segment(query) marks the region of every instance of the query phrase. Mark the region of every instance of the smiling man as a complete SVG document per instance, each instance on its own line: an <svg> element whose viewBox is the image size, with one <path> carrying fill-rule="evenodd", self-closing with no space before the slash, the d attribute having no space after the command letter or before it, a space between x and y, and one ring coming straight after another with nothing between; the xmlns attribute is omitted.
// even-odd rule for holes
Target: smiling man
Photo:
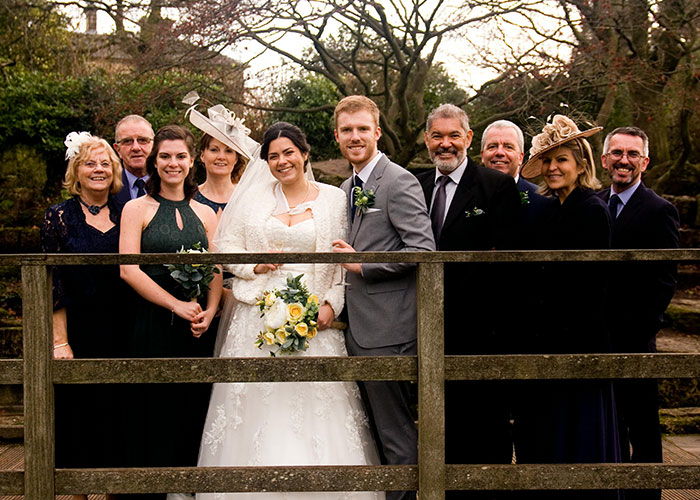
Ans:
<svg viewBox="0 0 700 500"><path fill-rule="evenodd" d="M119 121L115 129L115 138L114 149L122 160L123 168L122 174L123 188L116 196L116 200L123 205L130 200L145 194L145 183L148 179L146 172L146 160L152 149L154 133L151 124L144 118L138 115L128 115Z"/></svg>
<svg viewBox="0 0 700 500"><path fill-rule="evenodd" d="M433 230L439 250L451 251L505 249L512 248L516 229L521 217L521 199L512 178L504 173L475 164L466 154L473 137L466 112L451 104L445 104L431 111L427 119L425 141L430 157L436 168L418 174L430 212ZM497 353L507 352L514 347L505 338L507 327L503 311L504 293L512 293L512 289L504 285L508 270L497 265L449 263L445 265L444 291L445 295L445 354L452 355ZM448 463L511 463L513 448L510 426L510 404L507 386L497 383L449 381L445 383L446 459ZM473 498L469 492L447 491L447 498Z"/></svg>
<svg viewBox="0 0 700 500"><path fill-rule="evenodd" d="M481 144L481 159L484 166L500 171L514 179L519 192L527 192L529 197L535 195L539 187L519 175L524 157L524 137L520 128L515 124L507 120L498 120L487 126L482 135Z"/></svg>
<svg viewBox="0 0 700 500"><path fill-rule="evenodd" d="M641 178L649 163L649 144L647 135L641 129L634 127L622 127L612 131L604 141L603 167L610 173L612 186L598 193L601 198L608 203L613 221L612 249L644 249L677 248L679 244L679 217L676 208L644 185ZM655 337L662 324L662 317L675 291L676 267L674 263L632 263L616 263L610 278L612 296L608 304L607 322L616 352L629 353L656 353ZM662 449L659 428L657 384L655 380L620 381L615 384L623 459L634 462L662 462ZM661 499L661 490L627 490L626 499Z"/></svg>
<svg viewBox="0 0 700 500"><path fill-rule="evenodd" d="M342 153L352 166L354 174L341 185L348 198L348 218L350 230L347 240L332 241L335 252L374 251L431 251L435 249L427 211L420 187L414 176L377 150L377 142L381 136L379 124L379 109L373 101L363 96L347 96L335 107L335 137ZM355 263L343 265L347 270L346 308L349 326L346 332L346 346L350 356L388 356L415 355L417 351L417 310L416 267L415 263ZM368 381L361 384L364 389L363 397L370 411L384 462L391 465L417 464L417 433L410 406L409 385L403 381L388 382ZM387 500L410 500L416 498L416 491L387 491Z"/></svg>

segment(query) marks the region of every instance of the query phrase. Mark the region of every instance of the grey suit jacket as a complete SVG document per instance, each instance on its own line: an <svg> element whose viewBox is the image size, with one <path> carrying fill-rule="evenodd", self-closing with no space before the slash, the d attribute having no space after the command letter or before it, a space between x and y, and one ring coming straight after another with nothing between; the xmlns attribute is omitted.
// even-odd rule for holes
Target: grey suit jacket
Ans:
<svg viewBox="0 0 700 500"><path fill-rule="evenodd" d="M346 299L350 334L359 346L369 349L404 344L415 340L417 335L416 294L416 281L415 264L405 263L364 263L362 267L362 274L348 273L347 280L350 285L346 293ZM382 155L365 185L365 189L375 189L375 202L371 208L379 209L360 214L350 223L349 244L357 251L435 251L435 246L429 217L420 185L414 176ZM355 207L351 206L353 181L351 176L341 186L348 198L348 219Z"/></svg>

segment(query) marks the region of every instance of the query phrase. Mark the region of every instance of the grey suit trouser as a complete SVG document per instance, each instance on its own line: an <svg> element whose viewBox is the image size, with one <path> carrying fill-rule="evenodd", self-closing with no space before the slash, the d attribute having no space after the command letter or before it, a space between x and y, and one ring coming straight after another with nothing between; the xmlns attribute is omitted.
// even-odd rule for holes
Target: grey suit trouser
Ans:
<svg viewBox="0 0 700 500"><path fill-rule="evenodd" d="M386 382L382 381L359 382L369 417L373 424L378 446L387 464L392 465L417 464L417 430L410 406L409 383L405 381ZM417 354L417 342L370 349L364 348L355 343L349 328L346 334L346 344L349 355L354 356L390 356L413 355ZM386 500L412 500L416 498L416 491L386 491Z"/></svg>

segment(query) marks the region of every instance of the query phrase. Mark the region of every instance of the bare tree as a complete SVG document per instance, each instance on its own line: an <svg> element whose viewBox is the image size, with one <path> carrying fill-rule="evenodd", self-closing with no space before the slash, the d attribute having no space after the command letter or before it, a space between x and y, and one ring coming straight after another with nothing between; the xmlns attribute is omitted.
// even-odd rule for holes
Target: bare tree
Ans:
<svg viewBox="0 0 700 500"><path fill-rule="evenodd" d="M272 0L242 0L232 3L221 0L200 0L188 5L186 20L183 24L183 33L199 36L206 45L218 47L231 45L244 40L254 40L267 50L278 54L306 70L323 76L333 83L341 95L364 94L374 99L380 107L383 133L382 149L400 164L406 164L424 149L421 138L426 116L423 99L428 71L435 63L438 51L447 39L453 44L462 44L461 38L481 29L488 20L511 12L530 9L539 3L532 0L490 0L468 1L455 6L444 0L429 1L421 0L379 2L368 0ZM298 49L301 45L309 48L311 52Z"/></svg>

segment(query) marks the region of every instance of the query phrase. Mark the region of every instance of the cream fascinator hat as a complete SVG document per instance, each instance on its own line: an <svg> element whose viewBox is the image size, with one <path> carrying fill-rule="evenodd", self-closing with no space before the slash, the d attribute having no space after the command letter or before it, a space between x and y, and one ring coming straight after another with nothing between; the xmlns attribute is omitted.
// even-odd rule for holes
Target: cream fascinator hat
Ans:
<svg viewBox="0 0 700 500"><path fill-rule="evenodd" d="M196 128L227 145L250 161L259 145L249 137L250 129L244 126L243 121L221 104L210 107L207 111L208 117L197 111L194 104L199 98L198 94L194 91L187 94L183 100L184 103L192 105L185 114Z"/></svg>
<svg viewBox="0 0 700 500"><path fill-rule="evenodd" d="M544 153L568 142L576 139L589 137L601 131L603 127L595 127L581 132L575 122L569 118L563 115L555 115L550 123L546 124L541 133L533 137L532 144L530 150L530 157L527 163L523 167L521 171L521 175L526 178L532 178L541 174L541 163L540 156ZM594 165L593 154L587 141L582 141L585 148L584 155L589 161L591 166Z"/></svg>

